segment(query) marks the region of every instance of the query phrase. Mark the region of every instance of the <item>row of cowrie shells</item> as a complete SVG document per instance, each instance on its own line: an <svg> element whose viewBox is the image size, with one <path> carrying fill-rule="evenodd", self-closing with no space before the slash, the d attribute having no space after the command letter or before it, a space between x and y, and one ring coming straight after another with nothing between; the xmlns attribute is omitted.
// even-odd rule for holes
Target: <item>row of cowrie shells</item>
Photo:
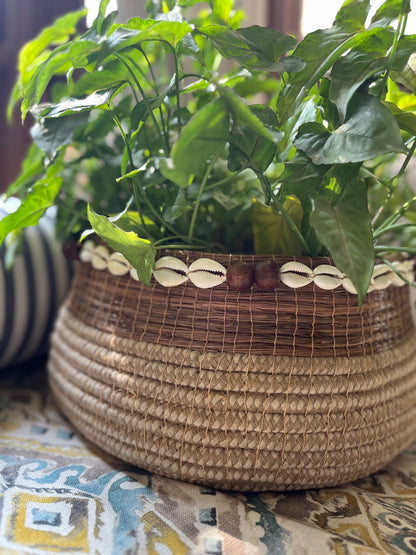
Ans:
<svg viewBox="0 0 416 555"><path fill-rule="evenodd" d="M294 260L283 265L280 269L280 281L291 288L303 287L313 282L321 289L332 290L342 285L345 290L353 294L358 294L350 279L345 276L339 269L334 266L324 264L312 269L301 263ZM384 289L391 285L402 286L406 283L386 264L379 264L374 267L374 269L368 292ZM411 260L402 262L394 262L393 265L397 271L409 282L414 282L414 276Z"/></svg>
<svg viewBox="0 0 416 555"><path fill-rule="evenodd" d="M197 287L205 289L217 286L226 281L226 267L214 260L205 258L197 259L188 267L185 262L175 257L165 256L156 261L153 274L157 282L166 287L178 286L189 280ZM324 264L317 266L313 270L304 264L296 261L290 261L280 267L280 281L289 287L296 288L303 287L313 282L321 289L331 290L343 285L345 290L353 294L357 293L351 281L335 266ZM96 270L108 270L113 276L121 276L129 273L132 278L138 281L137 271L130 264L123 255L117 252L110 253L109 249L103 245L96 245L92 240L84 242L80 252L80 261L91 264ZM384 289L391 285L403 286L405 282L386 264L375 265L369 291ZM393 262L393 264L397 271L410 282L414 281L412 261Z"/></svg>

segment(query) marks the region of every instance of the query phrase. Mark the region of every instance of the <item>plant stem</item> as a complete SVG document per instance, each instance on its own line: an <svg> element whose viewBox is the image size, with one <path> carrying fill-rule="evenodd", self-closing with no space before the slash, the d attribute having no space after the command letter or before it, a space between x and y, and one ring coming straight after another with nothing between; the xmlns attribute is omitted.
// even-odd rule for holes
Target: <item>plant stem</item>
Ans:
<svg viewBox="0 0 416 555"><path fill-rule="evenodd" d="M388 232L397 231L411 227L416 227L416 223L404 223L402 224L392 224L392 225L380 230L381 229L379 229L373 233L373 238L375 239L384 234Z"/></svg>
<svg viewBox="0 0 416 555"><path fill-rule="evenodd" d="M384 222L375 231L379 236L383 232L387 231L390 227L396 223L400 217L404 215L405 213L416 200L416 196L415 196L405 203L398 209Z"/></svg>
<svg viewBox="0 0 416 555"><path fill-rule="evenodd" d="M188 233L188 242L192 243L195 225L200 206L202 195L204 191L211 170L219 155L219 153L214 156L212 160L208 165L204 176L199 189L198 194L192 214L191 220Z"/></svg>
<svg viewBox="0 0 416 555"><path fill-rule="evenodd" d="M398 19L398 22L389 56L387 68L382 80L382 85L379 90L381 95L386 87L389 75L390 75L393 66L394 60L398 45L399 40L403 34L406 26L407 20L407 14L403 10L406 0L402 0L401 5L401 12Z"/></svg>
<svg viewBox="0 0 416 555"><path fill-rule="evenodd" d="M129 72L133 78L136 85L142 96L144 102L151 118L155 126L156 131L158 134L164 151L167 156L169 153L169 146L166 142L166 140L161 131L157 121L144 90L142 86L134 73L127 62L118 54L114 54L123 64Z"/></svg>
<svg viewBox="0 0 416 555"><path fill-rule="evenodd" d="M416 248L404 247L398 247L382 245L376 245L373 249L377 252L406 252L407 254L416 255Z"/></svg>

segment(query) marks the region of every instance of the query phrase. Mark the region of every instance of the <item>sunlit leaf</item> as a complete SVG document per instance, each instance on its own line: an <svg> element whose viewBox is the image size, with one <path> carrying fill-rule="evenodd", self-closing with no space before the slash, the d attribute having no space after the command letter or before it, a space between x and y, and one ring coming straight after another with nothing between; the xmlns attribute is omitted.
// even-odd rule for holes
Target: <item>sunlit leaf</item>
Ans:
<svg viewBox="0 0 416 555"><path fill-rule="evenodd" d="M258 202L254 202L252 207L253 213L253 224L254 246L256 254L281 255L287 255L300 256L302 253L302 246L298 239L288 225L286 220L282 214L277 214L271 206L266 206ZM303 216L303 209L300 200L294 196L288 196L282 206L300 230Z"/></svg>
<svg viewBox="0 0 416 555"><path fill-rule="evenodd" d="M149 285L152 275L156 253L156 249L150 241L140 238L134 231L125 231L112 222L105 216L99 215L94 212L91 207L88 207L88 218L93 229L112 249L123 254L130 263L137 271L140 281L146 285Z"/></svg>
<svg viewBox="0 0 416 555"><path fill-rule="evenodd" d="M30 226L37 225L39 219L49 207L53 206L56 196L60 190L62 183L62 178L53 174L57 171L54 167L49 173L46 178L42 179L36 183L16 211L6 216L0 220L0 244L11 231L15 231Z"/></svg>

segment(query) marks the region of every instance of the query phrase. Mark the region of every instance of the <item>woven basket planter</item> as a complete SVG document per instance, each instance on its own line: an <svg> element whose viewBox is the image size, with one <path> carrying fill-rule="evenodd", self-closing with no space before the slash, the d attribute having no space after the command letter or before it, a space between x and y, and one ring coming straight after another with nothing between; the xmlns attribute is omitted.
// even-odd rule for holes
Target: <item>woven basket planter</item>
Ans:
<svg viewBox="0 0 416 555"><path fill-rule="evenodd" d="M357 297L340 286L330 291L319 289L314 283L294 290L281 283L274 291L260 291L255 284L249 291L232 291L225 284L209 289L198 289L189 281L177 287L166 288L153 281L150 287L144 287L128 275L119 278L80 262L68 298L57 320L49 361L50 382L62 410L86 437L117 457L156 473L217 488L254 491L299 489L335 485L370 474L385 465L410 443L416 432L416 343L410 308L408 287L391 286L368 294L361 310L357 312ZM224 266L242 257L214 256ZM182 253L183 260L188 264L204 254ZM311 269L329 260L303 259ZM278 266L290 259L275 258Z"/></svg>

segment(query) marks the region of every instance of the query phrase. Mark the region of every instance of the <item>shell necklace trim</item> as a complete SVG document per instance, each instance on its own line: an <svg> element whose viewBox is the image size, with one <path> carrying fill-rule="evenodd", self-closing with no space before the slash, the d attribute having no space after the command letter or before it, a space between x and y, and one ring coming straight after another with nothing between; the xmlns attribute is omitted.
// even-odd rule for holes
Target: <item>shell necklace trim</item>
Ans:
<svg viewBox="0 0 416 555"><path fill-rule="evenodd" d="M153 276L158 283L165 287L174 287L182 284L189 280L196 287L206 289L218 286L226 282L231 289L238 290L246 290L255 284L262 290L271 290L276 288L280 282L291 288L298 288L313 283L322 290L332 290L342 286L348 293L357 294L356 290L351 281L335 266L323 264L312 269L304 264L296 261L289 261L280 267L272 260L260 261L253 265L246 262L237 262L232 264L227 268L215 260L204 258L197 259L189 266L180 259L169 256L164 256L156 261ZM105 245L97 245L91 240L87 240L82 245L79 257L82 262L89 263L97 270L108 270L113 276L122 276L129 273L133 280L139 281L137 272L120 252L111 252ZM391 285L400 287L406 284L387 264L378 264L374 268L373 274L368 292L385 289ZM406 260L399 262L393 262L394 268L409 282L414 283L415 279L412 260Z"/></svg>

